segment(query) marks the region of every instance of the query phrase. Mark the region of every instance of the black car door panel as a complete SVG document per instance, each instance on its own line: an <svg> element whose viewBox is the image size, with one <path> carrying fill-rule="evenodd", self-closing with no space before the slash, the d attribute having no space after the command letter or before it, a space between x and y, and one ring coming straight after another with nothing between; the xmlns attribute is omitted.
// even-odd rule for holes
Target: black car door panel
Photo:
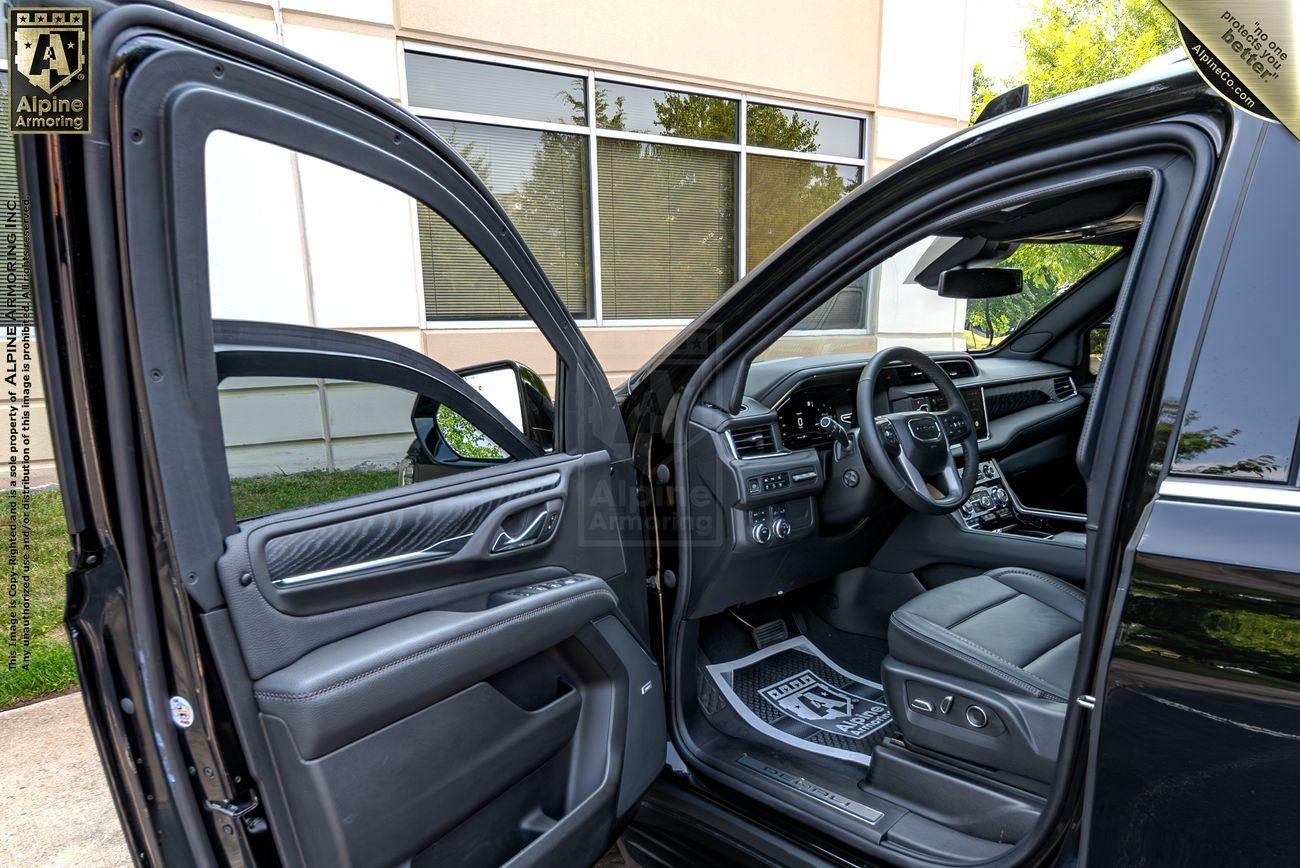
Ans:
<svg viewBox="0 0 1300 868"><path fill-rule="evenodd" d="M439 610L424 611L365 630L316 649L255 683L254 693L264 714L280 718L294 735L300 757L315 759L544 651L567 639L589 622L614 610L617 600L606 584L592 577L567 576L551 582L559 586L537 594L507 599L482 611L462 612Z"/></svg>
<svg viewBox="0 0 1300 868"><path fill-rule="evenodd" d="M68 467L73 482L108 491L104 562L123 564L133 615L93 631L82 680L122 696L95 706L101 749L125 791L134 785L119 763L142 750L160 754L167 769L205 769L165 780L165 792L130 806L185 819L185 836L167 838L171 861L209 864L213 845L251 864L271 839L284 865L589 864L601 855L664 764L665 729L661 675L645 646L644 562L626 432L604 375L566 308L501 208L459 155L418 120L382 97L273 46L179 9L101 4L94 15L96 133L23 149L24 175L38 220L73 213L58 229L79 252L63 271L39 270L40 295L89 294L102 318L84 320L94 336L72 335L110 409L111 431L95 429L107 447ZM456 373L416 353L378 339L324 329L212 320L205 203L205 141L220 129L351 169L433 209L486 261L557 355L553 444L533 443ZM222 378L278 376L341 380L395 385L446 404L507 453L438 478L239 520L235 516L218 384ZM126 647L138 672L126 679L102 662ZM138 835L142 855L166 823L152 816ZM183 726L168 716L169 698L184 699L194 710ZM52 395L72 389L50 364Z"/></svg>

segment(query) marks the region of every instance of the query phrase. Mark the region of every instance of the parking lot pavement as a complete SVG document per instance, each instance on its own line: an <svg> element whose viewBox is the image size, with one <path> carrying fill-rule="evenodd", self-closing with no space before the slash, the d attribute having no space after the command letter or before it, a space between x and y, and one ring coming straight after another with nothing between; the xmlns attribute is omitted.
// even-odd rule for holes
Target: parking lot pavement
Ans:
<svg viewBox="0 0 1300 868"><path fill-rule="evenodd" d="M0 866L128 866L132 864L107 787L79 693L74 693L0 713Z"/></svg>

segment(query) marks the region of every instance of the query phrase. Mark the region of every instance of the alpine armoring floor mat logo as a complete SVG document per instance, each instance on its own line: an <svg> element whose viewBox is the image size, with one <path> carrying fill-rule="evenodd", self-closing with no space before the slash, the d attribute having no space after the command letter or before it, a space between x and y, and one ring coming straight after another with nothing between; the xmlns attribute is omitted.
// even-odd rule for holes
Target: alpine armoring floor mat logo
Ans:
<svg viewBox="0 0 1300 868"><path fill-rule="evenodd" d="M890 720L890 712L882 703L838 689L806 669L801 672L761 689L759 694L787 715L823 730L855 739L863 739Z"/></svg>
<svg viewBox="0 0 1300 868"><path fill-rule="evenodd" d="M870 766L875 746L895 733L882 686L835 663L806 636L797 635L734 660L705 666L711 681L726 702L709 714L731 716L731 721L719 720L720 727L745 725L761 741Z"/></svg>

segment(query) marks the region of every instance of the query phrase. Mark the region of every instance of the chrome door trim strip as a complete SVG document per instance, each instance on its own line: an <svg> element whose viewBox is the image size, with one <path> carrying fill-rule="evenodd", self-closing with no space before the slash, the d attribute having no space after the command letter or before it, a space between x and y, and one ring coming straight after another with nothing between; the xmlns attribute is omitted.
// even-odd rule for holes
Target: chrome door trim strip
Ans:
<svg viewBox="0 0 1300 868"><path fill-rule="evenodd" d="M400 565L411 565L426 561L433 562L450 557L462 550L474 534L471 532L436 542L427 548L416 551L275 579L271 582L278 587L283 587L334 578L342 578L361 574L381 568Z"/></svg>
<svg viewBox="0 0 1300 868"><path fill-rule="evenodd" d="M1300 510L1300 489L1281 485L1259 482L1239 482L1183 478L1170 476L1163 480L1158 489L1159 496L1175 499L1226 503L1236 505Z"/></svg>

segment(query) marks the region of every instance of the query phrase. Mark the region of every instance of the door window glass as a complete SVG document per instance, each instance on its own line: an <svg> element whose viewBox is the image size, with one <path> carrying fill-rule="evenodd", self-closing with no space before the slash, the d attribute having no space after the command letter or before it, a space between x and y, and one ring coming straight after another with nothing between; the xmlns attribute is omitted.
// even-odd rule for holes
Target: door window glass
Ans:
<svg viewBox="0 0 1300 868"><path fill-rule="evenodd" d="M1088 333L1086 349L1088 373L1091 378L1096 379L1100 373L1106 346L1110 333L1112 319L1108 316L1104 321L1093 327Z"/></svg>
<svg viewBox="0 0 1300 868"><path fill-rule="evenodd" d="M330 333L354 332L425 354L459 374L459 387L477 391L541 454L554 449L556 356L552 347L484 257L444 219L403 193L346 168L249 138L219 131L209 138L206 150L208 270L212 316L238 337L237 320L315 327L327 349ZM512 459L508 452L466 420L465 409L360 376L340 379L337 370L304 377L300 369L285 377L273 366L258 366L258 375L225 378L218 390L228 466L237 513L246 516L312 504L474 470ZM519 325L485 334L469 329L437 331L425 327L425 313L443 291L488 297L512 309ZM421 251L420 235L436 234L438 243Z"/></svg>
<svg viewBox="0 0 1300 868"><path fill-rule="evenodd" d="M1300 319L1300 294L1295 291L1295 275L1300 272L1300 249L1291 235L1300 218L1297 181L1293 167L1300 145L1291 137L1273 135L1259 161L1255 183L1249 191L1227 257L1220 270L1219 285L1189 391L1171 470L1177 473L1277 483L1296 482L1294 462L1300 418L1300 344L1295 335Z"/></svg>

